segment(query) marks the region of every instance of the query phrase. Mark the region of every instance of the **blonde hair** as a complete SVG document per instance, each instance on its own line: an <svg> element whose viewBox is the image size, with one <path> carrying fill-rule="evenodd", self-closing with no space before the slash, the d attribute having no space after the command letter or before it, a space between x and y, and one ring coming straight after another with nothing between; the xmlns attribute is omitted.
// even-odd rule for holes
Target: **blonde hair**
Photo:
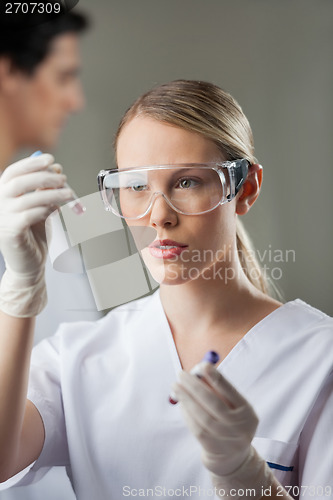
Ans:
<svg viewBox="0 0 333 500"><path fill-rule="evenodd" d="M139 116L146 116L191 131L196 132L214 142L221 152L221 156L228 161L243 158L247 159L251 164L256 162L254 151L253 137L250 125L240 106L231 95L212 83L192 80L178 80L157 86L137 99L122 118L115 137L114 148L116 153L118 139L123 127L133 118ZM238 256L242 267L247 277L254 286L268 295L269 285L256 258L254 249L239 217L237 217L236 228L236 235Z"/></svg>

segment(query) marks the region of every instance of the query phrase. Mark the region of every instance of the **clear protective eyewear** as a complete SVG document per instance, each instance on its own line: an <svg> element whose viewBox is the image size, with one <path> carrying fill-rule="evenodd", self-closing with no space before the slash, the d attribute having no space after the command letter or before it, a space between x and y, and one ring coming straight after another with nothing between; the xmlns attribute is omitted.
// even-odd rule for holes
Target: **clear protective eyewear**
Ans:
<svg viewBox="0 0 333 500"><path fill-rule="evenodd" d="M145 217L151 209L156 198L161 195L171 208L182 215L200 215L212 211L219 206L232 200L238 193L247 176L250 163L245 159L239 159L220 163L160 165L137 167L122 169L101 170L98 175L98 185L106 210L111 211L116 215L127 220L135 220Z"/></svg>

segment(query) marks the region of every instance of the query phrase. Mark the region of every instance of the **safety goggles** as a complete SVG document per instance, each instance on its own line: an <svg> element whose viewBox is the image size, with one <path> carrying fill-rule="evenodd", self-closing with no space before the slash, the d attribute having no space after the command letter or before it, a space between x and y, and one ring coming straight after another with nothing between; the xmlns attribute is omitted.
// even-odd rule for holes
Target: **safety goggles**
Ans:
<svg viewBox="0 0 333 500"><path fill-rule="evenodd" d="M230 201L236 196L245 180L248 172L249 162L243 159L219 163L163 165L146 166L121 169L101 170L98 175L98 185L106 210L111 211L116 215L125 219L134 220L142 218L148 214L151 209L156 198L161 195L171 208L182 215L200 215L211 211L221 205Z"/></svg>

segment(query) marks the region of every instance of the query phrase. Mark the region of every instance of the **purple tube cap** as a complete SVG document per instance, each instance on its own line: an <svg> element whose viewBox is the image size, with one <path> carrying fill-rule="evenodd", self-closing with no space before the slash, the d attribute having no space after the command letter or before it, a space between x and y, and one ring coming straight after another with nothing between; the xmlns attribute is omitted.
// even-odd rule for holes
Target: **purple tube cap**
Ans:
<svg viewBox="0 0 333 500"><path fill-rule="evenodd" d="M204 356L203 361L206 361L212 364L216 364L219 360L220 359L218 353L214 351L208 351Z"/></svg>

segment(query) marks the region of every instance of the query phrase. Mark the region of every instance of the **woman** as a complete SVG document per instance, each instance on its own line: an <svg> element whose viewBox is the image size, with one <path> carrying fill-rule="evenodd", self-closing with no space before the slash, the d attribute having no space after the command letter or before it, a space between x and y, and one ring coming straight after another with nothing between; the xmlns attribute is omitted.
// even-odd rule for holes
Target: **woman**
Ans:
<svg viewBox="0 0 333 500"><path fill-rule="evenodd" d="M20 228L0 245L8 263L9 278L1 290L2 332L6 325L12 333L4 338L6 384L1 376L6 407L2 417L2 481L37 460L23 481L32 481L51 465L67 465L77 498L166 497L179 496L196 498L225 497L318 498L332 494L332 461L327 443L332 415L332 338L332 319L298 300L284 305L270 297L238 217L247 213L259 194L263 172L253 156L252 134L246 118L232 97L212 84L192 81L178 81L157 87L140 98L125 114L115 140L118 169L99 173L99 184L106 208L124 219L132 232L150 273L160 282L160 290L149 297L121 306L98 322L62 325L56 336L37 347L33 354L27 404L24 411L31 338L31 315L38 313L42 274L42 259L28 251ZM215 368L206 363L199 378L189 372L210 348L218 352L222 362ZM181 404L170 405L167 397L178 372L183 369L172 391ZM25 227L46 217L45 213L29 217ZM24 278L28 299L16 290ZM44 196L43 202L48 208L58 201ZM20 175L15 164L10 172ZM12 255L13 239L18 250ZM29 169L38 169L30 160ZM60 194L63 188L50 190Z"/></svg>

